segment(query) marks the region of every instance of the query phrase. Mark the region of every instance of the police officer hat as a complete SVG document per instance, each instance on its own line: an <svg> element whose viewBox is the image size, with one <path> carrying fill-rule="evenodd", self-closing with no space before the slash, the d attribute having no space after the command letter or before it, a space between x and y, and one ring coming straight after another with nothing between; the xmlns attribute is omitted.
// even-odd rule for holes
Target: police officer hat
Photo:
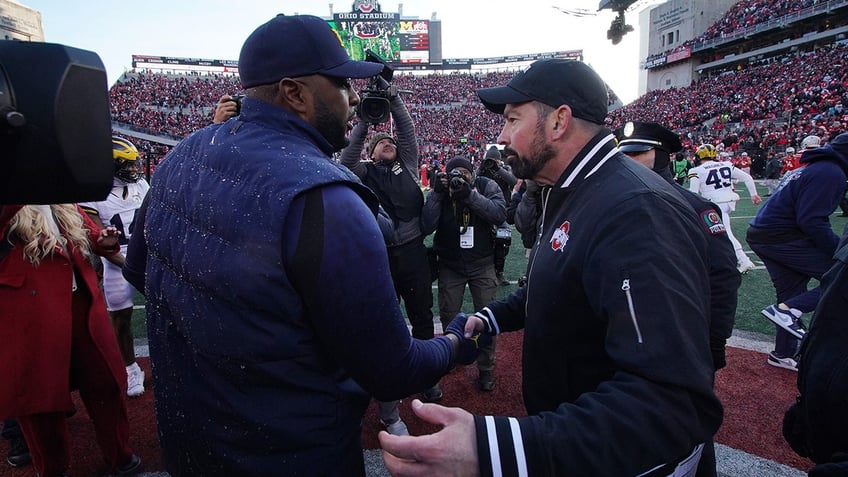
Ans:
<svg viewBox="0 0 848 477"><path fill-rule="evenodd" d="M631 152L643 152L653 149L659 149L669 153L673 153L682 150L682 145L678 135L672 131L657 123L647 122L633 121L626 123L622 128L616 129L615 134L619 141L619 150L626 153Z"/></svg>

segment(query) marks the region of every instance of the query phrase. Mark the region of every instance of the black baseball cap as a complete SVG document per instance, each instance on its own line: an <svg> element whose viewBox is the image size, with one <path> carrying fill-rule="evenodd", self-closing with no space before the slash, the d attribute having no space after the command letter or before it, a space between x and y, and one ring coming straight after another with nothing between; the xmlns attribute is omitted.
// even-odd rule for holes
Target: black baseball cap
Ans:
<svg viewBox="0 0 848 477"><path fill-rule="evenodd" d="M241 49L238 66L241 83L244 88L274 83L286 77L295 77L319 74L342 78L367 78L379 74L385 66L379 63L352 60L342 45L341 39L325 20L315 16L307 15L286 16L281 14L260 26L247 38Z"/></svg>
<svg viewBox="0 0 848 477"><path fill-rule="evenodd" d="M571 108L573 116L598 124L604 124L608 111L608 91L605 83L593 69L584 63L576 60L562 59L544 59L535 61L525 70L515 75L506 86L478 89L477 94L485 107L494 113L503 114L506 104L516 104L531 101L537 101L555 108L565 104Z"/></svg>
<svg viewBox="0 0 848 477"><path fill-rule="evenodd" d="M615 131L616 137L619 141L618 149L624 153L633 152L643 152L653 149L660 149L669 153L673 153L682 150L682 145L678 135L672 131L657 123L636 121L631 121Z"/></svg>

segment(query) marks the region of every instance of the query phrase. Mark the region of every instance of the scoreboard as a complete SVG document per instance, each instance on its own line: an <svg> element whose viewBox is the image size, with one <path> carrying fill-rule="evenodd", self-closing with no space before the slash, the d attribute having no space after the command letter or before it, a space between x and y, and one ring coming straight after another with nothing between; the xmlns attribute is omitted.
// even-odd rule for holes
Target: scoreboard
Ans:
<svg viewBox="0 0 848 477"><path fill-rule="evenodd" d="M329 24L338 35L349 54L354 60L364 60L366 50L371 50L390 64L397 65L430 64L430 22L426 20L402 20L398 19L376 20L366 20L334 18Z"/></svg>

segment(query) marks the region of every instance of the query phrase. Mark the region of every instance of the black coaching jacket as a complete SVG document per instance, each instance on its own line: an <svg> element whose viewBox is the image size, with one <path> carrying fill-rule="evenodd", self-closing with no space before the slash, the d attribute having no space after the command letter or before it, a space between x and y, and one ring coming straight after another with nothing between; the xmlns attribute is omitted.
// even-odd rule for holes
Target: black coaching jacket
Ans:
<svg viewBox="0 0 848 477"><path fill-rule="evenodd" d="M676 463L714 435L722 421L722 407L713 392L713 369L709 345L709 288L706 259L706 239L691 208L663 178L617 151L612 134L605 130L584 147L553 187L544 189L541 233L528 262L528 284L505 299L481 310L495 332L524 329L523 364L523 394L529 418L478 416L476 422L481 475L491 475L496 465L504 475L515 475L524 466L529 475L639 475L664 464ZM687 246L666 245L670 236ZM492 459L491 445L498 451L499 459Z"/></svg>

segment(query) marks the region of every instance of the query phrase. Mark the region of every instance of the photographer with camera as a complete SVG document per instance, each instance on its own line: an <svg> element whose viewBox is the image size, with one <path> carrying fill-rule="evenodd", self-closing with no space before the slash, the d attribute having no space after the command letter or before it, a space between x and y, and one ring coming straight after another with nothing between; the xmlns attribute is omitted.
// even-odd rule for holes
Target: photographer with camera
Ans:
<svg viewBox="0 0 848 477"><path fill-rule="evenodd" d="M397 296L403 300L414 338L429 339L434 337L432 282L420 222L424 198L419 185L419 161L417 140L412 119L396 88L389 83L392 77L392 70L385 64L381 74L372 78L357 111L360 119L349 136L350 145L342 151L340 162L361 179L378 197L381 205L390 218L390 226L381 226L389 255L389 265ZM398 413L398 401L378 404L381 422L392 432L406 433L406 428ZM369 127L390 118L395 122L396 138L382 131L371 136L366 152L369 160L359 160ZM437 384L423 392L422 399L429 402L438 402L444 394ZM376 100L373 106L362 107L369 99ZM371 61L382 63L375 55L368 55ZM388 108L378 99L388 99Z"/></svg>
<svg viewBox="0 0 848 477"><path fill-rule="evenodd" d="M512 195L512 190L517 181L508 165L503 163L499 149L495 146L491 146L486 152L483 160L478 170L478 177L486 177L496 182L501 189L506 203L510 202ZM499 285L509 285L509 281L504 276L505 259L509 252L512 230L507 220L497 227L495 237L495 244L494 261L497 281Z"/></svg>
<svg viewBox="0 0 848 477"><path fill-rule="evenodd" d="M437 173L432 192L428 195L422 214L422 230L426 235L435 231L433 246L438 256L438 301L440 318L444 328L461 309L466 284L470 289L475 309L479 309L495 299L497 287L494 263L494 229L506 220L506 204L501 189L495 181L479 176L475 178L472 173L474 169L470 161L463 157L455 157L448 162L444 172ZM479 375L478 384L481 390L490 391L494 389L495 383L494 373L495 345L494 339L490 346L482 348L477 363Z"/></svg>
<svg viewBox="0 0 848 477"><path fill-rule="evenodd" d="M221 123L240 114L241 103L244 96L243 94L236 94L232 95L224 94L218 101L215 107L213 119L213 124Z"/></svg>

